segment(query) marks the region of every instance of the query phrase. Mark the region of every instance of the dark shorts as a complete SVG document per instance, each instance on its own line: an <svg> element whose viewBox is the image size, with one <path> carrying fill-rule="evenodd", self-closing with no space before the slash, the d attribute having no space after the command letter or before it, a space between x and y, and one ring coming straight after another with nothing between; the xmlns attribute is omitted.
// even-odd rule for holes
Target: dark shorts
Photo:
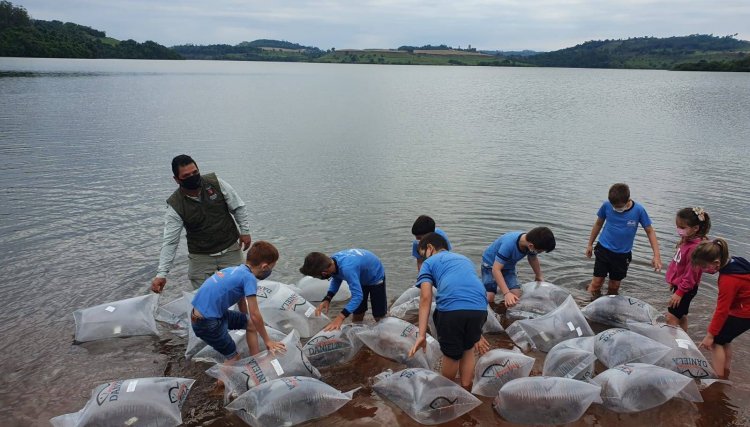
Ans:
<svg viewBox="0 0 750 427"><path fill-rule="evenodd" d="M729 315L718 335L714 337L714 343L721 345L729 344L733 339L750 329L750 318L741 318Z"/></svg>
<svg viewBox="0 0 750 427"><path fill-rule="evenodd" d="M487 311L475 310L440 311L436 309L433 314L433 318L437 331L437 338L440 345L441 351L444 355L454 360L459 360L462 358L464 351L471 349L478 342L481 337L483 327L487 317Z"/></svg>
<svg viewBox="0 0 750 427"><path fill-rule="evenodd" d="M595 258L594 273L594 277L605 277L609 276L609 279L619 281L625 278L627 273L628 267L632 259L632 253L616 253L609 250L597 243L594 249Z"/></svg>
<svg viewBox="0 0 750 427"><path fill-rule="evenodd" d="M668 312L678 319L680 319L684 316L688 314L689 306L692 300L697 294L698 288L696 287L691 291L683 296L678 306L674 308L672 307L668 307ZM673 294L677 288L673 285L671 288Z"/></svg>
<svg viewBox="0 0 750 427"><path fill-rule="evenodd" d="M247 328L248 320L247 315L241 312L230 310L224 313L223 318L212 318L208 319L204 318L198 319L192 323L192 327L196 336L205 342L228 359L234 357L237 353L235 344L228 332L230 330L241 330Z"/></svg>
<svg viewBox="0 0 750 427"><path fill-rule="evenodd" d="M367 302L369 297L372 307L372 317L379 318L385 317L387 309L386 282L384 278L382 283L377 285L365 286L362 287L363 297L361 304L354 310L353 314L362 314L366 312L368 308Z"/></svg>

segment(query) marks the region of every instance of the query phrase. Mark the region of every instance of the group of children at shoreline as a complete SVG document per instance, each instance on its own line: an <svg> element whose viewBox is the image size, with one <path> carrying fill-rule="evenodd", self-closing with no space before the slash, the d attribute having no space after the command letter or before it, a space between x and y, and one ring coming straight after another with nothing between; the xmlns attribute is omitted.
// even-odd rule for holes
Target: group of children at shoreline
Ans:
<svg viewBox="0 0 750 427"><path fill-rule="evenodd" d="M487 316L487 307L500 292L506 308L516 305L521 295L515 265L526 257L537 281L544 281L538 255L555 250L555 236L548 227L537 227L527 232L514 231L503 234L484 251L481 261L481 276L476 275L475 265L469 258L454 252L445 232L436 226L433 219L424 215L417 218L412 228L414 238L412 254L416 259L418 274L415 286L420 289L419 336L409 355L426 349L427 326L434 292L436 307L433 318L437 331L433 331L443 354L441 374L454 379L458 372L462 386L470 388L475 366L474 348L482 352L490 349L481 332ZM731 341L750 328L750 262L742 258L730 257L727 242L720 238L709 240L707 235L711 227L709 215L700 207L679 209L674 222L680 239L666 273L666 281L672 293L668 303L667 323L687 330L688 307L696 294L702 273L719 274L719 294L716 311L700 346L712 350L713 367L721 378L728 378L732 358ZM251 354L258 353L258 334L270 351L284 351L283 344L269 339L256 299L257 283L270 275L280 255L270 242L254 242L248 251L245 264L220 270L203 283L192 301L191 321L195 334L224 355L230 364L239 359L236 347L228 333L228 329L247 329L246 338ZM650 219L643 206L631 200L628 185L619 183L610 188L607 201L599 208L585 251L587 257L595 257L593 277L587 289L594 298L600 296L605 279L609 278L607 294L617 294L629 267L634 239L639 225L644 228L653 251L652 266L656 272L662 268L658 241ZM362 321L370 303L373 317L378 321L387 315L386 276L383 265L376 255L364 249L348 249L329 256L319 252L311 252L305 258L299 273L330 281L329 290L316 310L316 316L328 311L332 300L344 280L349 284L351 299L341 311L323 330L337 330L351 314L354 322ZM235 303L239 303L240 313L228 309Z"/></svg>

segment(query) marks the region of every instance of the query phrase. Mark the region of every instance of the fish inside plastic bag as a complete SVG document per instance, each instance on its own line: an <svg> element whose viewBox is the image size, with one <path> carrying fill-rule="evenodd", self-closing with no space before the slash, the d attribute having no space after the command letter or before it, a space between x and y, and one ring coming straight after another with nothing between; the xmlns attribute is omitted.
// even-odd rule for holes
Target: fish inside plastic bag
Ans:
<svg viewBox="0 0 750 427"><path fill-rule="evenodd" d="M292 330L281 342L287 347L284 352L279 351L272 353L267 350L250 357L242 359L232 364L216 364L206 371L209 376L219 379L224 383L225 395L225 402L228 402L252 388L277 378L299 375L319 378L320 374L303 353L297 332Z"/></svg>
<svg viewBox="0 0 750 427"><path fill-rule="evenodd" d="M603 331L596 335L594 350L597 357L606 367L610 368L622 364L640 362L638 363L654 364L671 352L670 348L656 341L632 331L620 328L613 328Z"/></svg>
<svg viewBox="0 0 750 427"><path fill-rule="evenodd" d="M563 304L547 314L536 318L517 320L505 330L515 344L525 351L529 349L537 349L546 353L557 344L568 339L595 335L581 312L572 296L568 296Z"/></svg>
<svg viewBox="0 0 750 427"><path fill-rule="evenodd" d="M525 355L516 349L512 350L500 349L493 349L481 356L476 362L472 393L478 395L489 397L495 397L504 384L514 379L529 376L535 362L534 358Z"/></svg>
<svg viewBox="0 0 750 427"><path fill-rule="evenodd" d="M66 414L50 419L51 424L55 427L85 427L158 426L172 427L182 424L181 413L181 408L195 380L183 378L157 377L153 378L141 378L116 381L99 385L91 392L91 397L82 409L75 413Z"/></svg>
<svg viewBox="0 0 750 427"><path fill-rule="evenodd" d="M158 303L158 294L153 294L111 302L84 309L76 310L73 314L76 326L75 333L75 342L85 342L109 338L143 335L158 335L158 331L154 316Z"/></svg>
<svg viewBox="0 0 750 427"><path fill-rule="evenodd" d="M601 386L601 395L603 402L603 406L613 411L623 413L638 412L659 406L673 398L680 398L694 402L704 402L694 380L690 378L667 369L649 364L639 363L619 365L605 371L595 377L592 382Z"/></svg>
<svg viewBox="0 0 750 427"><path fill-rule="evenodd" d="M426 351L419 350L413 357L408 358L408 353L417 341L418 327L406 321L393 317L386 317L375 324L356 331L356 336L368 347L379 355L410 367L419 368L436 369L442 357L439 343L428 333Z"/></svg>
<svg viewBox="0 0 750 427"><path fill-rule="evenodd" d="M542 375L560 377L581 380L590 380L594 375L596 356L594 350L596 338L592 336L586 337L575 338L563 341L554 346L547 354L544 362Z"/></svg>
<svg viewBox="0 0 750 427"><path fill-rule="evenodd" d="M598 298L582 309L582 312L589 321L600 323L609 326L620 328L627 328L627 320L647 323L664 322L664 316L655 308L649 304L639 299L622 295L609 295Z"/></svg>
<svg viewBox="0 0 750 427"><path fill-rule="evenodd" d="M690 337L682 328L661 323L655 324L628 322L628 328L632 331L652 339L673 349L666 356L654 364L695 379L715 379L717 376L709 361L704 356Z"/></svg>
<svg viewBox="0 0 750 427"><path fill-rule="evenodd" d="M353 395L358 389L343 393L317 379L303 376L292 376L272 380L251 389L240 396L225 408L234 413L248 424L254 427L268 427L291 426L326 416L335 412L351 400Z"/></svg>
<svg viewBox="0 0 750 427"><path fill-rule="evenodd" d="M222 363L226 360L224 356L209 345L206 345L192 357L192 360L197 362ZM245 358L251 356L246 339L246 330L230 330L229 334L231 338L235 343L237 351L241 358ZM272 341L282 341L287 335L270 327L265 328ZM264 341L258 333L259 352L267 349Z"/></svg>
<svg viewBox="0 0 750 427"><path fill-rule="evenodd" d="M366 327L360 324L344 324L340 330L326 331L321 331L314 336L303 346L302 350L312 364L319 368L327 367L335 364L348 362L357 354L363 345L362 341L357 337L355 332Z"/></svg>
<svg viewBox="0 0 750 427"><path fill-rule="evenodd" d="M601 403L600 386L567 378L534 376L516 379L504 384L494 402L495 409L505 420L515 423L525 424L550 425L566 424L578 420L592 403Z"/></svg>
<svg viewBox="0 0 750 427"><path fill-rule="evenodd" d="M418 368L411 368L393 373L387 370L374 378L373 390L391 401L419 423L430 425L444 423L459 417L482 404L480 400L454 382L431 370Z"/></svg>
<svg viewBox="0 0 750 427"><path fill-rule="evenodd" d="M507 310L506 317L512 320L536 318L551 312L565 302L570 293L563 288L548 282L529 282L521 285L521 296L517 304Z"/></svg>
<svg viewBox="0 0 750 427"><path fill-rule="evenodd" d="M315 316L315 307L304 298L294 291L287 285L277 282L263 281L258 284L257 300L265 323L281 332L288 333L295 329L303 339L311 337L324 328L331 320L324 314Z"/></svg>
<svg viewBox="0 0 750 427"><path fill-rule="evenodd" d="M298 293L307 300L313 302L321 302L328 292L330 280L325 280L319 279L309 276L305 276L297 282ZM333 302L346 301L351 298L351 294L347 281L342 281L341 286L332 300Z"/></svg>

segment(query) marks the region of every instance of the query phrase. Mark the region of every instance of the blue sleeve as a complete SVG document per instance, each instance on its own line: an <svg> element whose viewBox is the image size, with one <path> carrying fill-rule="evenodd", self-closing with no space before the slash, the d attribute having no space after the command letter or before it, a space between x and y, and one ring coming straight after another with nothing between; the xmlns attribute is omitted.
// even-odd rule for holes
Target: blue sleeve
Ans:
<svg viewBox="0 0 750 427"><path fill-rule="evenodd" d="M644 229L652 225L652 222L645 209L641 207L641 208L639 212L639 221L641 225Z"/></svg>
<svg viewBox="0 0 750 427"><path fill-rule="evenodd" d="M342 281L341 279L334 276L334 277L331 278L329 288L327 293L335 295L338 291L341 285Z"/></svg>
<svg viewBox="0 0 750 427"><path fill-rule="evenodd" d="M257 293L257 280L253 277L246 277L243 284L244 290L244 295L247 296L255 296Z"/></svg>
<svg viewBox="0 0 750 427"><path fill-rule="evenodd" d="M424 262L421 267L418 276L415 287L420 288L422 283L429 283L435 286L435 281L430 267L430 263Z"/></svg>
<svg viewBox="0 0 750 427"><path fill-rule="evenodd" d="M363 294L361 284L358 276L353 276L351 277L346 277L351 295L351 299L342 312L347 316L359 307L363 299Z"/></svg>
<svg viewBox="0 0 750 427"><path fill-rule="evenodd" d="M495 257L495 261L499 262L504 265L506 265L513 262L512 258L513 252L513 246L516 244L515 240L511 242L509 246L508 242L502 242L498 249Z"/></svg>
<svg viewBox="0 0 750 427"><path fill-rule="evenodd" d="M418 259L422 258L419 256L418 249L418 241L416 240L414 240L412 246L412 256L417 259Z"/></svg>
<svg viewBox="0 0 750 427"><path fill-rule="evenodd" d="M607 214L606 213L607 211L606 206L607 202L604 202L601 206L597 212L597 217L601 219L606 219Z"/></svg>

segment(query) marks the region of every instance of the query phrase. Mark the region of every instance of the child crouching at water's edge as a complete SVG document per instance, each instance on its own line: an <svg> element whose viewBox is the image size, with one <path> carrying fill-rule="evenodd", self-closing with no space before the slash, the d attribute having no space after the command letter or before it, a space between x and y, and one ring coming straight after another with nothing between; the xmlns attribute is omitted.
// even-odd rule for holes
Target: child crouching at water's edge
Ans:
<svg viewBox="0 0 750 427"><path fill-rule="evenodd" d="M750 262L740 257L730 257L727 243L724 239L718 238L712 241L699 244L692 253L692 264L706 273L711 274L719 273L717 305L705 337L699 345L712 351L712 364L719 377L723 379L728 379L730 371L732 358L732 348L731 343L733 339L750 329Z"/></svg>

